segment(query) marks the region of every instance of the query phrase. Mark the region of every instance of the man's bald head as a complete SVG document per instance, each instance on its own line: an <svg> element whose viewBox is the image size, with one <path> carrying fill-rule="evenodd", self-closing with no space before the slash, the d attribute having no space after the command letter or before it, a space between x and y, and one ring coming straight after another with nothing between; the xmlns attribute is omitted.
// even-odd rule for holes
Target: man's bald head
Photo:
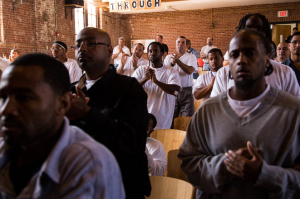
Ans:
<svg viewBox="0 0 300 199"><path fill-rule="evenodd" d="M77 50L75 52L76 57L78 61L79 65L83 71L85 71L88 77L86 78L98 78L102 76L105 72L109 70L109 66L112 53L111 41L110 37L108 33L100 29L92 27L87 27L80 31L77 37L76 42L76 46Z"/></svg>
<svg viewBox="0 0 300 199"><path fill-rule="evenodd" d="M277 57L279 61L279 62L283 62L288 59L289 55L290 55L290 51L288 47L288 43L284 42L282 42L278 44L277 49Z"/></svg>

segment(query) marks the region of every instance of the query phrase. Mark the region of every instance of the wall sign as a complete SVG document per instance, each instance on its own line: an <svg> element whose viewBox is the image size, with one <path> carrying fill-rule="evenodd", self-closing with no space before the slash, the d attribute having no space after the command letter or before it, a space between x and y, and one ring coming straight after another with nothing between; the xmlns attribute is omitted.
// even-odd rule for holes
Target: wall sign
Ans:
<svg viewBox="0 0 300 199"><path fill-rule="evenodd" d="M109 3L110 11L111 12L125 11L140 10L152 9L156 9L161 7L161 0L127 0L123 1L117 1L111 2Z"/></svg>
<svg viewBox="0 0 300 199"><path fill-rule="evenodd" d="M278 17L288 17L288 11L278 11Z"/></svg>

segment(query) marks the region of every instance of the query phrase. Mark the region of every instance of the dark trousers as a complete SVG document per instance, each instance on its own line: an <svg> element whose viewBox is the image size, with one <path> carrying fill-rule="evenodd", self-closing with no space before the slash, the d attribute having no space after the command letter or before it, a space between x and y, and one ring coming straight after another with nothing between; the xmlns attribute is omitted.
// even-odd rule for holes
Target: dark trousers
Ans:
<svg viewBox="0 0 300 199"><path fill-rule="evenodd" d="M175 119L179 114L180 112L182 117L191 117L194 113L194 99L192 93L192 87L184 87L181 92L180 91L177 97L176 97L174 113L173 119Z"/></svg>

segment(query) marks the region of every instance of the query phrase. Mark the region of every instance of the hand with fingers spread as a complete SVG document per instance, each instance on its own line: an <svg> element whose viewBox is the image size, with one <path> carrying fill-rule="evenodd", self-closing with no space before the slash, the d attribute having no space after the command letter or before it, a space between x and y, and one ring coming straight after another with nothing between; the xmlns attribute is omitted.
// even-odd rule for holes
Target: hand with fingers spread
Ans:
<svg viewBox="0 0 300 199"><path fill-rule="evenodd" d="M70 110L66 113L66 115L70 121L74 120L75 119L84 117L89 111L90 109L91 108L87 105L89 101L89 97L86 97L84 93L79 87L77 84L76 88L76 92L78 93L72 95L71 101L72 101Z"/></svg>
<svg viewBox="0 0 300 199"><path fill-rule="evenodd" d="M224 153L228 160L224 160L225 165L227 166L227 170L234 175L235 175L241 178L246 181L250 182L255 183L259 176L263 162L262 158L259 154L257 149L253 147L252 146L250 141L248 141L247 144L247 148L248 152L247 153L244 147L240 149L235 152L231 150L230 149L228 153Z"/></svg>

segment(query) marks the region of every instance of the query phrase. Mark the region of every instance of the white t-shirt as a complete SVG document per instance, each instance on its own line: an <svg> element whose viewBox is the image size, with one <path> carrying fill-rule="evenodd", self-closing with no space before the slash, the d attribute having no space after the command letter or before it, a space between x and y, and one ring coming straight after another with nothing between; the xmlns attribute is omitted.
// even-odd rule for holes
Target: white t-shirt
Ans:
<svg viewBox="0 0 300 199"><path fill-rule="evenodd" d="M121 52L114 60L114 65L119 64L119 65L121 64L121 60L122 54ZM124 46L122 49L124 53L130 55L128 56L132 55L130 53L130 49L128 47ZM113 51L113 55L118 53L119 51L119 45L115 46L117 47L114 47Z"/></svg>
<svg viewBox="0 0 300 199"><path fill-rule="evenodd" d="M228 51L227 51L224 56L224 60L228 61L229 59Z"/></svg>
<svg viewBox="0 0 300 199"><path fill-rule="evenodd" d="M123 73L122 75L130 76L130 78L133 74L135 70L134 69L133 65L133 61L132 57L128 57L125 64L123 69ZM138 59L137 65L138 67L142 65L148 65L148 61L145 59L141 57L142 58ZM118 69L120 66L119 64L119 66Z"/></svg>
<svg viewBox="0 0 300 199"><path fill-rule="evenodd" d="M267 84L291 94L300 99L300 88L296 78L296 76L293 70L288 66L279 63L273 60L270 60L270 62L273 66L273 71L270 76L265 76L265 80ZM211 93L211 97L213 97L221 93L234 86L234 80L230 79L229 78L228 73L229 75L229 65L226 66L218 70L215 80L212 92Z"/></svg>
<svg viewBox="0 0 300 199"><path fill-rule="evenodd" d="M156 117L157 121L157 125L156 125L155 129L169 129L172 123L175 105L175 96L166 93L154 83L149 79L143 86L144 89L148 96L147 103L148 112L152 114ZM178 74L174 68L164 65L160 68L155 68L149 67L155 70L156 79L161 82L167 84L171 84L181 86L180 79ZM133 75L139 82L144 78L147 66L148 65L144 65L137 68Z"/></svg>
<svg viewBox="0 0 300 199"><path fill-rule="evenodd" d="M178 65L179 64L175 64L174 69L179 73L180 81L181 79L181 84L183 88L193 86L193 73L191 74L190 75L183 71ZM198 67L197 64L197 59L195 55L185 52L179 59L182 63L186 64L186 65L194 67L194 68L196 71ZM167 55L164 61L164 65L170 66L172 62L172 57L171 53L170 55Z"/></svg>
<svg viewBox="0 0 300 199"><path fill-rule="evenodd" d="M227 90L227 96L228 102L231 107L238 116L242 118L245 117L252 112L263 102L270 90L270 85L267 85L267 87L264 92L255 98L248 100L242 101L238 101L231 98L229 94L230 89Z"/></svg>
<svg viewBox="0 0 300 199"><path fill-rule="evenodd" d="M208 71L210 72L207 72L199 76L195 82L193 86L193 88L192 93L194 94L197 89L200 89L205 87L211 84L213 77L218 73L216 72ZM210 98L210 92L208 95L203 98L203 101L209 98Z"/></svg>
<svg viewBox="0 0 300 199"><path fill-rule="evenodd" d="M79 66L76 60L68 58L67 59L67 60L64 64L69 72L70 80L71 84L72 83L76 81L80 81L79 80L82 75L82 71Z"/></svg>
<svg viewBox="0 0 300 199"><path fill-rule="evenodd" d="M146 153L148 161L148 170L149 176L163 176L164 173L167 165L167 159L165 149L162 143L154 138L149 137L147 138L146 147Z"/></svg>
<svg viewBox="0 0 300 199"><path fill-rule="evenodd" d="M3 70L10 65L10 61L1 57L0 58L0 67L1 71L5 71Z"/></svg>
<svg viewBox="0 0 300 199"><path fill-rule="evenodd" d="M214 48L218 48L215 46L211 46L205 45L207 46L202 47L200 54L201 56L201 54L205 54L207 56L209 51ZM204 64L205 63L208 63L208 59L203 59Z"/></svg>

